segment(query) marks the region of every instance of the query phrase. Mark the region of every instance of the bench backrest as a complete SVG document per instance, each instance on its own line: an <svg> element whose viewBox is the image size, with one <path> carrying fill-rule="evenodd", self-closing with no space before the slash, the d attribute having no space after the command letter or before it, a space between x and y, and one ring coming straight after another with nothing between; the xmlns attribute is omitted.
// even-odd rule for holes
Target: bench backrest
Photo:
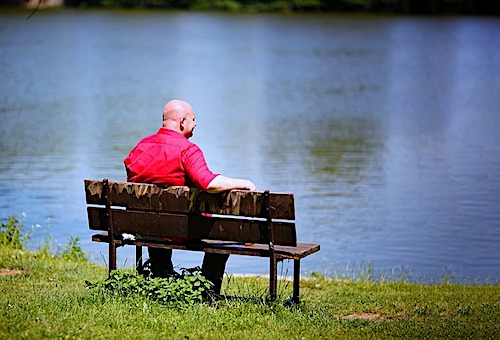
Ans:
<svg viewBox="0 0 500 340"><path fill-rule="evenodd" d="M233 190L225 193L212 194L193 188L183 186L163 187L151 184L89 180L85 180L86 203L90 205L87 209L90 230L111 230L117 234L123 233L138 234L144 237L160 237L220 240L251 243L272 243L278 245L296 246L297 242L295 222L294 199L293 194Z"/></svg>

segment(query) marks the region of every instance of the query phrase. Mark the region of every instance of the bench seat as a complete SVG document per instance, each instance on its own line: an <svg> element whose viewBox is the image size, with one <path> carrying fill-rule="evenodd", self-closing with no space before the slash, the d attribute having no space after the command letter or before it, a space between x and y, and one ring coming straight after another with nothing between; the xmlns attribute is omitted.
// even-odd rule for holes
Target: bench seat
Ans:
<svg viewBox="0 0 500 340"><path fill-rule="evenodd" d="M140 239L133 240L127 239L119 238L114 240L117 246L132 245L143 247L154 246L152 247L182 250L197 251L251 256L270 257L269 245L256 243L244 243L229 241L204 239L197 241L179 243L175 243L167 241ZM297 246L275 246L274 249L276 259L281 260L286 259L299 260L315 252L319 251L320 246L318 244L304 243L297 243ZM109 243L108 232L103 232L92 235L92 241L99 242Z"/></svg>

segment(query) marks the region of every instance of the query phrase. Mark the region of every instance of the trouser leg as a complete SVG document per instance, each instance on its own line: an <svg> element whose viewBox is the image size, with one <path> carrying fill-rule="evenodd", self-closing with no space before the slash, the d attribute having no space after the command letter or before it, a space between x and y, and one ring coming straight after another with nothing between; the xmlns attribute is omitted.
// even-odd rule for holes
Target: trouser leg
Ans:
<svg viewBox="0 0 500 340"><path fill-rule="evenodd" d="M172 250L168 249L148 247L148 251L149 255L151 272L153 277L162 277L164 278L174 274L172 259Z"/></svg>
<svg viewBox="0 0 500 340"><path fill-rule="evenodd" d="M213 283L212 289L215 293L219 294L221 289L223 277L226 265L229 255L227 254L205 253L202 266L202 273L207 279Z"/></svg>

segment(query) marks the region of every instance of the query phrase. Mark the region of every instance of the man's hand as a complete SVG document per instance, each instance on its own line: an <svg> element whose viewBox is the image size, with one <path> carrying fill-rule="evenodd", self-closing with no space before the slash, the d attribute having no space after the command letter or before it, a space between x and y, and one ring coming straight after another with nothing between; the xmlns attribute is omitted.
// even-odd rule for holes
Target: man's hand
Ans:
<svg viewBox="0 0 500 340"><path fill-rule="evenodd" d="M209 184L206 191L212 193L228 191L234 189L255 191L256 187L254 183L248 180L244 179L239 179L227 177L222 175L219 175L213 179Z"/></svg>

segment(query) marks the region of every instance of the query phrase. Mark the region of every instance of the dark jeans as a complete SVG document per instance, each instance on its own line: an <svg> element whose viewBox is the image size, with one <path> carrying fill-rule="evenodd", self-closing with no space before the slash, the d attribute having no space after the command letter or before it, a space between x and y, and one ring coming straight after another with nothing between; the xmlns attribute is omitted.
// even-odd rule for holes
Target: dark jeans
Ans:
<svg viewBox="0 0 500 340"><path fill-rule="evenodd" d="M212 290L218 294L220 293L223 277L229 254L205 253L201 269L203 277L204 276L213 283ZM170 249L156 248L148 247L152 275L156 277L166 277L173 274L174 272L172 260L172 250Z"/></svg>

